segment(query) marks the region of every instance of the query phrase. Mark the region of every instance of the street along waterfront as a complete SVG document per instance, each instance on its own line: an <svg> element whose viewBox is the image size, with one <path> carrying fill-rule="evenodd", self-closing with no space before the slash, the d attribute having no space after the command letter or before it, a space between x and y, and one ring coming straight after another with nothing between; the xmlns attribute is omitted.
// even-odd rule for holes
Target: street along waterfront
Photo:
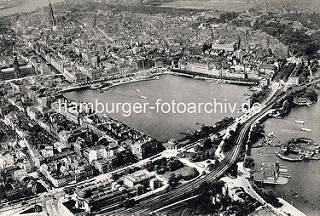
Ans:
<svg viewBox="0 0 320 216"><path fill-rule="evenodd" d="M154 80L143 82L130 83L114 87L108 90L103 93L99 93L95 90L87 90L64 93L65 97L78 101L94 103L98 101L104 104L109 103L129 103L133 104L137 102L142 103L147 102L154 105L159 98L164 103L174 101L178 103L182 102L183 104L194 103L212 103L214 98L218 103L236 105L234 114L230 109L222 111L218 108L216 113L178 113L157 113L156 110L149 109L147 113L133 114L125 118L121 113L112 113L109 116L122 122L161 141L166 141L172 138L177 139L184 137L186 133L191 133L195 130L200 129L202 124L213 125L225 117L235 117L241 115L241 108L242 104L247 102L246 99L251 92L246 86L242 86L212 82L207 82L184 77L169 75L162 75L158 80Z"/></svg>

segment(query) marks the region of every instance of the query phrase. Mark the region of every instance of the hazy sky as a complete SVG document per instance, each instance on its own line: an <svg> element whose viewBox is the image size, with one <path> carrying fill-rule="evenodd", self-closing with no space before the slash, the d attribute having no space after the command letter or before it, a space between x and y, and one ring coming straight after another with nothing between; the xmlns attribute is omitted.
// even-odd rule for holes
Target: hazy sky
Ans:
<svg viewBox="0 0 320 216"><path fill-rule="evenodd" d="M23 5L20 5L16 7L2 10L0 10L0 16L3 16L13 14L19 12L25 12L34 10L38 8L46 6L49 4L49 0L22 0L24 1ZM268 0L268 1L270 5L277 4L285 2L285 4L297 5L302 6L300 5L307 6L307 8L316 12L320 12L320 0ZM230 2L241 2L241 0L222 0L223 3L223 1ZM204 1L204 4L208 4L216 2L218 0L215 0L211 1ZM53 3L63 2L65 0L51 0L52 4ZM176 0L179 2L184 2L181 0ZM114 0L110 0L108 1L114 2ZM199 0L193 0L196 1L201 1ZM129 0L127 1L131 1L133 0Z"/></svg>
<svg viewBox="0 0 320 216"><path fill-rule="evenodd" d="M19 12L26 12L30 11L35 10L42 7L50 5L49 4L49 0L24 0L24 2L23 4L13 8L3 9L5 10L0 10L0 16L4 16L13 14ZM52 4L53 3L63 2L65 0L51 0Z"/></svg>

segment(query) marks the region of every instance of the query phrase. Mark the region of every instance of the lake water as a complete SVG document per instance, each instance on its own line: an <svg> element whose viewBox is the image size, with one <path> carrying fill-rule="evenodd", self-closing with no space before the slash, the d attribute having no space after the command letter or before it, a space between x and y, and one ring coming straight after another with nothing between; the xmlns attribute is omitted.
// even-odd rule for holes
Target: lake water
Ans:
<svg viewBox="0 0 320 216"><path fill-rule="evenodd" d="M118 102L123 103L128 102L133 104L137 102L155 104L158 99L161 99L161 103L171 103L173 99L177 104L182 102L187 105L190 103L202 103L213 102L214 97L217 102L225 104L228 103L232 104L236 103L236 110L239 110L242 104L246 102L244 94L250 93L249 87L212 82L208 82L170 75L162 75L159 80L148 81L125 84L120 86L114 87L103 93L99 93L95 90L87 90L75 92L70 92L65 94L66 97L81 101L95 103L96 100L102 103L114 103ZM240 116L238 112L232 113L228 108L226 113L221 113L221 106L217 106L217 113L211 114L204 113L204 108L202 113L167 113L159 113L155 110L147 110L147 113L133 114L128 117L124 117L121 112L108 115L124 122L130 126L143 132L161 141L165 141L172 138L178 139L184 136L179 132L184 132L193 131L200 128L199 123L212 125L224 117L233 116ZM139 96L145 96L147 99L143 99Z"/></svg>
<svg viewBox="0 0 320 216"><path fill-rule="evenodd" d="M278 161L288 167L288 172L292 177L286 185L279 185L271 187L279 197L283 197L287 201L292 204L307 215L320 215L320 160L293 162L283 161L273 153L279 149L278 147L268 147L268 149L262 147L258 150L263 153L267 152L268 156L259 156L257 153L258 149L253 149L252 156L256 163L257 164L262 161ZM273 131L277 138L272 139L273 143L283 143L287 141L291 138L307 137L313 139L316 143L320 144L320 101L310 107L302 107L294 108L290 114L283 119L270 119L265 122L265 130L267 134ZM311 133L301 131L301 127L312 129ZM295 120L301 120L306 121L304 125L295 123ZM312 210L312 205L314 205L314 210Z"/></svg>
<svg viewBox="0 0 320 216"><path fill-rule="evenodd" d="M158 98L165 102L171 101L173 99L178 102L207 102L215 98L219 101L227 100L227 102L240 104L246 101L243 95L250 92L247 87L217 83L208 83L203 81L187 78L168 75L163 75L159 80L127 84L113 88L101 94L94 90L88 90L76 92L72 92L65 94L66 97L78 100L94 103L96 98L103 103L108 102L146 102L154 103ZM277 196L282 197L307 215L315 216L320 214L320 161L311 161L291 162L283 161L273 153L280 148L268 146L268 149L262 148L258 150L269 155L261 157L257 153L258 149L252 149L252 156L257 165L262 161L278 161L288 167L288 172L292 177L286 185L269 186L275 191ZM196 123L210 124L212 125L226 116L235 116L240 115L237 113L217 114L158 114L152 110L145 114L135 114L128 117L124 117L120 114L112 114L110 116L118 119L137 129L163 141L173 138L177 139L182 137L181 132L193 131L201 127ZM267 134L273 131L277 138L273 138L273 143L284 142L291 138L306 137L311 138L318 143L320 142L320 103L316 103L310 107L302 107L294 108L290 114L283 119L270 119L265 122L265 130ZM310 133L301 131L301 127L309 128L313 131ZM295 120L305 120L305 125L295 123ZM141 95L146 96L147 99L140 98ZM314 204L314 210L311 209ZM139 94L136 89L140 90ZM299 193L297 197L295 193Z"/></svg>
<svg viewBox="0 0 320 216"><path fill-rule="evenodd" d="M207 83L202 81L179 77L171 76L163 76L157 81L152 81L128 84L113 88L102 94L92 90L88 90L68 93L64 96L74 99L94 103L96 98L102 103L111 102L147 102L154 103L158 98L165 102L173 100L186 103L195 102L210 102L214 96L218 102L224 102L225 98L229 103L242 103L246 101L242 94L249 93L248 87L246 87L216 83ZM257 153L258 149L252 149L252 156L256 163L267 160L278 161L288 166L289 173L292 177L287 185L279 185L271 187L279 197L283 197L307 215L320 215L320 161L312 161L292 162L282 161L273 153L279 149L276 147L268 147L268 149L260 148L258 151L267 152L268 156L261 157ZM112 114L110 116L118 119L137 129L163 141L173 138L179 139L181 136L180 132L192 131L198 129L197 123L212 125L226 116L235 116L239 115L238 113L194 114L158 114L152 110L145 114L134 114L128 117L124 117L120 114ZM320 142L320 102L310 107L301 107L294 109L285 119L270 119L265 123L266 127L265 129L266 133L273 131L278 138L273 138L273 143L284 142L291 138L304 137L311 138L318 143ZM10 15L19 12L27 12L43 7L48 6L48 0L26 0L23 5L3 10L0 10L0 16ZM304 127L312 129L311 133L301 132L300 127ZM297 119L305 121L305 125L300 125L294 122ZM62 2L64 0L51 0L52 3ZM142 101L141 95L146 96L146 100ZM140 89L141 93L137 93L136 89ZM293 196L296 191L299 196ZM311 209L314 204L314 210Z"/></svg>

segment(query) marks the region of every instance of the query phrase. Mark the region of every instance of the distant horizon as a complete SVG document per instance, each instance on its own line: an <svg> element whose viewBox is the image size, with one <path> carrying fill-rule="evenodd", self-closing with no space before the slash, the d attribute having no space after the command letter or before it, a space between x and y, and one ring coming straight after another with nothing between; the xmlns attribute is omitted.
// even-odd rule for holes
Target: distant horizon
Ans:
<svg viewBox="0 0 320 216"><path fill-rule="evenodd" d="M163 2L160 6L167 7L182 8L205 9L211 10L230 11L242 11L247 10L253 7L259 6L263 3L264 5L265 0L260 0L260 2L252 0L247 1L245 0L174 0L170 2ZM320 1L316 0L267 0L268 4L273 6L287 4L298 7L302 6L307 9L315 12L320 13ZM230 5L226 4L229 3Z"/></svg>
<svg viewBox="0 0 320 216"><path fill-rule="evenodd" d="M171 2L162 2L161 7L187 8L194 9L206 9L210 10L231 11L242 11L247 10L254 7L258 4L252 1L230 0L232 1L226 0L219 0L221 1L213 0L204 1L200 0L175 0ZM24 3L10 8L0 9L0 17L13 15L17 13L25 12L29 12L48 6L50 1L52 4L64 2L66 0L26 0ZM279 0L268 0L269 5L289 3L297 6L297 7L302 5L308 9L320 14L320 1L316 0ZM205 4L205 8L199 8L199 5L202 5ZM226 5L227 2L232 4L230 5ZM232 3L237 3L233 6ZM109 3L113 3L109 1Z"/></svg>
<svg viewBox="0 0 320 216"><path fill-rule="evenodd" d="M4 16L8 16L23 12L29 12L37 10L37 9L45 7L49 5L49 0L26 0L23 4L17 5L17 6L4 9L0 9L0 17ZM52 4L63 2L65 0L50 0Z"/></svg>

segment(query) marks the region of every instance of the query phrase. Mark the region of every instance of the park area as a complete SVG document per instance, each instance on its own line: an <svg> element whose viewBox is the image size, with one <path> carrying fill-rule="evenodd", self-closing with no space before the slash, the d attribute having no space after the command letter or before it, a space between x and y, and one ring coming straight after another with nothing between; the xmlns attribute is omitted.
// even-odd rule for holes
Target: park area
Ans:
<svg viewBox="0 0 320 216"><path fill-rule="evenodd" d="M199 171L198 173L197 169L188 166L184 166L174 171L168 171L161 176L167 180L174 175L177 179L178 177L180 181L181 180L187 181L192 179L198 176L199 175Z"/></svg>
<svg viewBox="0 0 320 216"><path fill-rule="evenodd" d="M200 175L196 168L192 168L181 162L178 158L174 157L170 158L162 158L154 161L150 161L146 164L144 168L148 170L150 172L155 172L162 178L166 181L168 181L169 186L175 186L186 181L188 181Z"/></svg>

